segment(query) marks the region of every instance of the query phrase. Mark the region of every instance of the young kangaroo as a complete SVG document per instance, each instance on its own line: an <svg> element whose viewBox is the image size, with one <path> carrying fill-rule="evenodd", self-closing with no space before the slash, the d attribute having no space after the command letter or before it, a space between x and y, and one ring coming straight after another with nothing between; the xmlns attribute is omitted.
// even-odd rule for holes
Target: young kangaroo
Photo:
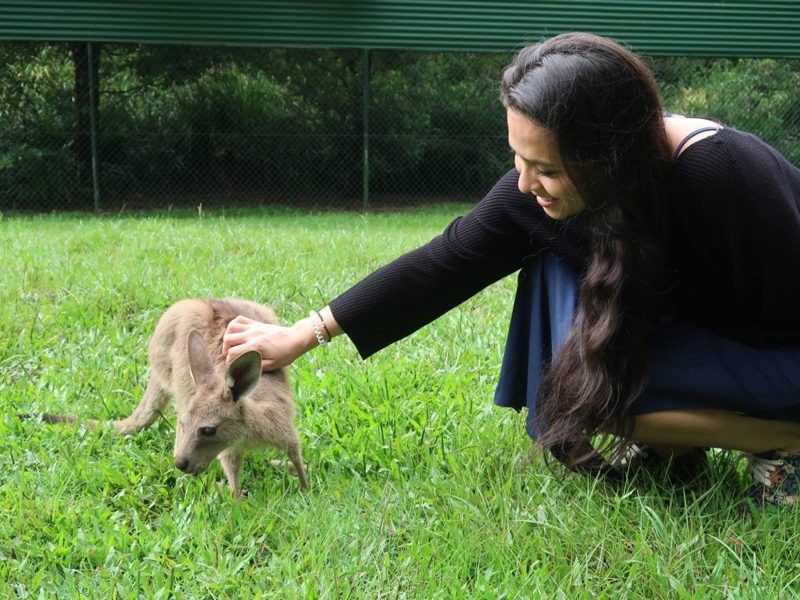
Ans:
<svg viewBox="0 0 800 600"><path fill-rule="evenodd" d="M228 323L239 314L264 322L277 323L276 316L271 309L248 301L232 299L182 300L170 307L159 320L149 346L151 375L140 403L128 418L112 422L114 427L122 436L147 427L156 420L171 396L175 397L177 408L176 436L174 450L175 467L194 476L204 471L214 458L218 457L235 499L242 495L239 478L243 455L251 448L270 446L286 451L304 490L308 488L298 437L293 421L295 409L285 368L262 374L260 353L252 351L240 356L227 367L221 353L222 337Z"/></svg>

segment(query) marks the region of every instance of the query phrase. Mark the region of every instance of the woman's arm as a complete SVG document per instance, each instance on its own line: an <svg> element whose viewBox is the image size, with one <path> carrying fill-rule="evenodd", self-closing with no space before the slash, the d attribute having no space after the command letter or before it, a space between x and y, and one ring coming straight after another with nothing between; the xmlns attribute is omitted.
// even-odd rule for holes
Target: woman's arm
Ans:
<svg viewBox="0 0 800 600"><path fill-rule="evenodd" d="M409 252L374 272L330 302L331 313L364 358L419 329L474 295L492 283L521 268L524 258L547 248L568 259L583 254L579 240L586 232L577 220L556 221L547 217L532 195L523 194L517 189L519 173L511 169L468 214L451 222L443 233L421 247Z"/></svg>
<svg viewBox="0 0 800 600"><path fill-rule="evenodd" d="M240 317L230 323L222 345L228 361L252 348L261 352L265 370L284 366L321 343L314 328L316 322L326 338L346 333L364 358L420 328L477 293L485 287L520 268L524 258L547 246L568 259L583 255L585 231L578 221L555 222L547 217L531 196L523 194L517 189L518 174L513 170L508 172L468 214L451 222L443 233L421 247L407 253L372 273L336 298L320 312L325 328L313 314L289 327L262 324Z"/></svg>

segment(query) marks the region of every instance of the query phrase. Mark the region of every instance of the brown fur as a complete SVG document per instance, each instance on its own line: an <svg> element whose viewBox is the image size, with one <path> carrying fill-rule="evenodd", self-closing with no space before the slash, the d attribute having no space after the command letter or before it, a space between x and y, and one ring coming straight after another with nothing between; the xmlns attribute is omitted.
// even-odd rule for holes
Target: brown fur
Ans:
<svg viewBox="0 0 800 600"><path fill-rule="evenodd" d="M239 477L243 454L250 449L269 446L286 451L303 489L308 488L298 437L293 421L295 409L285 368L261 374L261 354L249 352L241 356L226 368L221 350L223 334L228 323L239 314L264 322L277 323L276 316L271 309L248 301L232 299L213 300L182 300L170 307L159 320L149 345L150 377L143 397L131 415L125 419L112 421L117 433L126 435L150 426L159 416L171 396L175 398L177 411L176 436L174 450L175 466L195 476L204 471L215 457L219 459L235 498L242 496Z"/></svg>

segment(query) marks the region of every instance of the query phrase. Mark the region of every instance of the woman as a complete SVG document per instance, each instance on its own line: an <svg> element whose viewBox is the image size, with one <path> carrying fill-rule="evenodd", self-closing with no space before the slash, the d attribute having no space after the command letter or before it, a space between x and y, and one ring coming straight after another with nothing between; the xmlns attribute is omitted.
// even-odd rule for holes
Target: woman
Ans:
<svg viewBox="0 0 800 600"><path fill-rule="evenodd" d="M800 449L800 195L800 171L758 138L707 120L672 116L664 111L652 74L638 57L610 39L572 32L523 49L503 74L501 97L507 113L509 143L516 165L469 214L452 222L439 237L376 271L318 312L285 329L238 318L228 326L223 345L229 360L252 348L262 352L264 370L286 365L311 348L346 332L364 358L419 328L502 277L522 268L496 403L529 410L529 434L575 470L597 471L605 465L588 441L601 433L646 445L661 456L703 458L705 447L733 448L754 454L776 452L758 463L763 480L754 491L759 500L788 504L797 500L793 472Z"/></svg>

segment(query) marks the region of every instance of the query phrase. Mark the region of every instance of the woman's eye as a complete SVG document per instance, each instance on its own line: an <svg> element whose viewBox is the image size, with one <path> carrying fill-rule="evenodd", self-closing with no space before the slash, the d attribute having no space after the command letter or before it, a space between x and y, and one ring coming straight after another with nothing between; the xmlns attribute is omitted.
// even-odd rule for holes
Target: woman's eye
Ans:
<svg viewBox="0 0 800 600"><path fill-rule="evenodd" d="M208 437L212 437L216 434L217 428L215 427L202 427L198 429L201 436Z"/></svg>

